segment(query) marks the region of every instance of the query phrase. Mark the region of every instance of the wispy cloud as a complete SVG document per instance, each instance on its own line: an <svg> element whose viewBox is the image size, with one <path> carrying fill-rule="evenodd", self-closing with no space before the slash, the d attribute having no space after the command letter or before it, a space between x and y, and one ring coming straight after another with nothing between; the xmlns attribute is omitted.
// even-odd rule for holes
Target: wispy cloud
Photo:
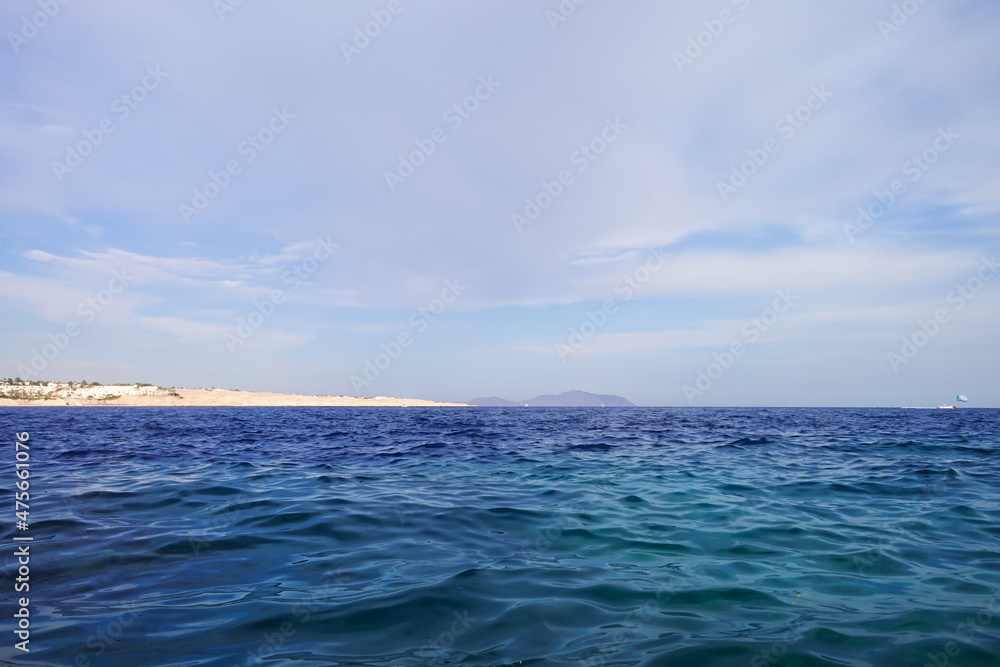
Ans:
<svg viewBox="0 0 1000 667"><path fill-rule="evenodd" d="M254 369L209 362L224 329L278 289L289 304L247 343L291 385L331 393L351 390L339 370L357 365L456 275L471 288L380 382L379 392L406 390L460 399L469 373L524 387L515 395L539 393L536 385L586 376L610 383L627 376L636 401L657 402L664 373L686 373L685 349L714 344L780 286L809 297L775 335L787 351L760 350L807 380L823 373L864 375L866 367L825 366L836 351L866 359L864 343L906 328L948 293L983 254L995 253L1000 194L995 165L1000 139L995 119L998 16L991 2L928 3L888 40L878 26L889 7L856 0L821 7L786 1L754 3L682 72L672 58L712 15L703 4L644 1L627 8L598 2L552 31L542 10L525 3L414 6L349 63L335 46L369 18L368 10L350 3L244 8L220 22L210 6L137 4L69 6L35 39L7 57L0 109L0 301L20 329L4 334L19 351L46 337L125 266L136 278L99 326L107 345L175 341L149 362L165 373L194 374L218 367L219 384L239 385ZM672 257L569 367L549 368L538 357L594 304L616 296L615 284L640 264L649 247L663 247ZM953 127L963 138L931 163L865 235L848 244L842 230L919 157L942 127ZM959 371L975 375L946 337L937 338L920 383L872 375L871 386L887 391L932 386ZM996 285L990 282L947 334L976 341ZM332 238L338 253L293 289L284 272L308 259L315 238ZM455 116L483 76L503 83L474 113ZM513 232L509 214L526 209L529 194L544 210L525 235ZM151 66L169 74L139 105L126 103ZM181 224L177 205L193 201L195 188L211 201L189 224ZM422 162L398 192L387 191L383 173ZM619 141L600 142L599 130L609 116L629 124ZM74 151L88 153L66 178L56 178L52 165ZM281 134L267 127L275 109L288 109L296 118ZM107 357L81 338L78 363ZM0 23L18 25L23 9L0 8ZM736 193L722 200L717 184L742 179ZM833 93L819 108L808 104L817 87ZM815 388L818 397L838 390L834 382ZM979 365L994 368L995 352ZM186 34L184 50L171 35ZM21 356L0 356L8 366Z"/></svg>

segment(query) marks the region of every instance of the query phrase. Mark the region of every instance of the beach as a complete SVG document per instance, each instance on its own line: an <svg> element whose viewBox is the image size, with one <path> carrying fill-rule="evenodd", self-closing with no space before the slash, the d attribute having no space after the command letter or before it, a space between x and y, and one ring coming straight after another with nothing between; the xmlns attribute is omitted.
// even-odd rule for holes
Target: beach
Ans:
<svg viewBox="0 0 1000 667"><path fill-rule="evenodd" d="M351 407L459 407L468 405L463 403L445 403L413 398L304 395L213 389L197 389L177 388L170 390L178 395L124 395L116 398L94 399L67 397L42 398L33 400L0 398L0 406L22 406L26 407L45 406L57 407L76 406L200 407L208 406L223 407L289 407L300 406L319 407L326 406Z"/></svg>

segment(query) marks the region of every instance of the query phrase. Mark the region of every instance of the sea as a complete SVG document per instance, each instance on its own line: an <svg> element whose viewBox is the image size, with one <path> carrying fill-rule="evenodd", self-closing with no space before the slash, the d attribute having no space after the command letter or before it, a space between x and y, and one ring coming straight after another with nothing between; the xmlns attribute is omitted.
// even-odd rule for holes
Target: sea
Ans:
<svg viewBox="0 0 1000 667"><path fill-rule="evenodd" d="M6 509L1 514L2 664L61 666L479 666L998 667L1000 657L1000 410L666 408L92 408L0 408ZM27 508L16 507L13 494L18 481L28 481Z"/></svg>

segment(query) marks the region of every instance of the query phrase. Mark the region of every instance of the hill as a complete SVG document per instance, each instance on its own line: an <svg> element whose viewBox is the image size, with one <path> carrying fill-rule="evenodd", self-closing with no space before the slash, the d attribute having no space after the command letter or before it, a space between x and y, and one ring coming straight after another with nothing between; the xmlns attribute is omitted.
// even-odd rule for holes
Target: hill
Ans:
<svg viewBox="0 0 1000 667"><path fill-rule="evenodd" d="M512 407L522 405L524 404L493 396L490 397L484 397L476 398L470 401L470 405L486 407Z"/></svg>
<svg viewBox="0 0 1000 667"><path fill-rule="evenodd" d="M595 394L578 390L572 390L555 395L542 395L523 401L517 402L497 397L476 398L469 402L472 405L490 407L512 407L516 406L541 407L634 407L633 403L620 396Z"/></svg>

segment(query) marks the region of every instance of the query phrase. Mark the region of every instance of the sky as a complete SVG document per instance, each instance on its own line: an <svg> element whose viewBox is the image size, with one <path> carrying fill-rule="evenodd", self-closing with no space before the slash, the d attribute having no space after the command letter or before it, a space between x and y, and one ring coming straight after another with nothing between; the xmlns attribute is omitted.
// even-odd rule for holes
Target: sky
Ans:
<svg viewBox="0 0 1000 667"><path fill-rule="evenodd" d="M1000 407L998 219L1000 212L1000 41L1000 11L986 0L628 2L581 0L273 2L163 0L143 3L10 0L0 12L0 244L0 377L128 382L310 394L414 397L454 402L492 394L515 400L573 389L621 395L640 405L751 406L932 406L966 395L972 407Z"/></svg>

